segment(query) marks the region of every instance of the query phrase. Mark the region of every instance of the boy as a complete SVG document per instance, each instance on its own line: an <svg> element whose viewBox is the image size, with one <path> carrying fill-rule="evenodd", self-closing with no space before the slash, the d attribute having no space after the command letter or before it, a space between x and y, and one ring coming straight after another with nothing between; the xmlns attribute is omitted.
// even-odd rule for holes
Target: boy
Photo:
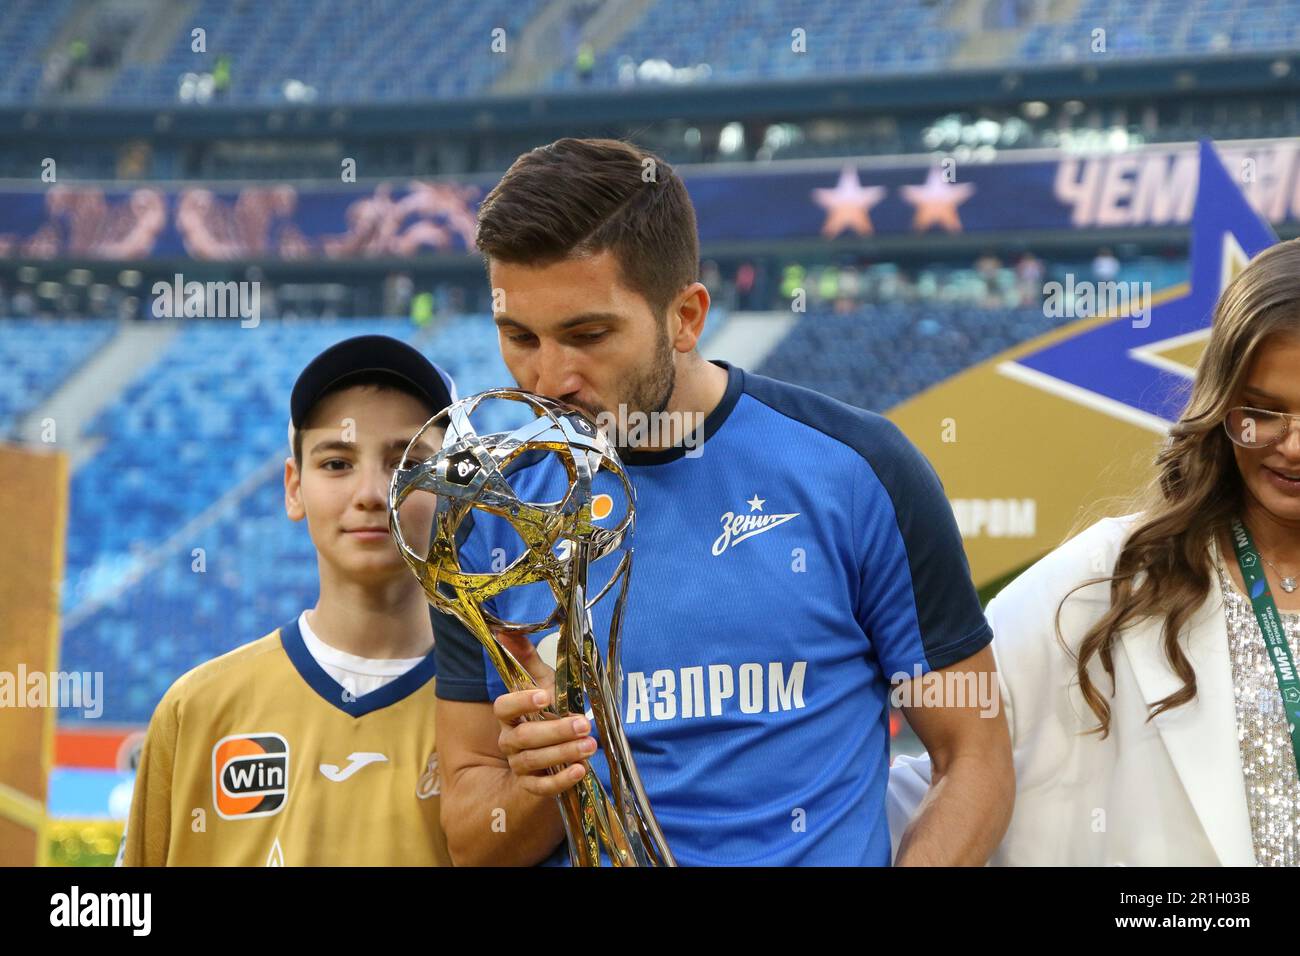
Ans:
<svg viewBox="0 0 1300 956"><path fill-rule="evenodd" d="M387 487L410 439L431 416L453 401L454 384L414 348L384 335L352 337L322 352L300 374L291 395L291 457L285 460L285 510L291 520L306 521L318 558L320 589L316 606L262 638L196 668L178 679L159 703L149 725L119 862L125 865L451 865L439 821L440 787L434 735L434 638L425 594L400 557L388 529ZM432 496L421 520L432 521Z"/></svg>

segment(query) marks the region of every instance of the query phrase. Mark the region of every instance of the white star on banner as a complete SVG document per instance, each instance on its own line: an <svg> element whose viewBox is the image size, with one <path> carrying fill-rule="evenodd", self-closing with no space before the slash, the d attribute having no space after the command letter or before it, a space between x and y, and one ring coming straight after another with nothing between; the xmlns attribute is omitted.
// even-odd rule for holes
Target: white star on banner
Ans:
<svg viewBox="0 0 1300 956"><path fill-rule="evenodd" d="M904 185L901 189L904 199L915 207L913 230L924 231L934 225L938 225L950 232L962 232L962 225L956 207L968 200L975 190L974 185L967 183L960 184L948 182L939 167L932 167L924 184L919 186Z"/></svg>
<svg viewBox="0 0 1300 956"><path fill-rule="evenodd" d="M813 190L813 200L828 211L821 233L828 238L833 238L845 229L850 229L860 235L868 235L875 232L868 212L885 197L885 187L861 185L856 167L847 164L841 172L835 188L818 188Z"/></svg>

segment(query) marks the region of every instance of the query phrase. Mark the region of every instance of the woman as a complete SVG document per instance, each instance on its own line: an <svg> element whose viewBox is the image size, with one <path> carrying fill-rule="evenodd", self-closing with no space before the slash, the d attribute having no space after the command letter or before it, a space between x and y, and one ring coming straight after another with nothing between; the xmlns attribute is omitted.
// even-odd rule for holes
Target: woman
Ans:
<svg viewBox="0 0 1300 956"><path fill-rule="evenodd" d="M1300 239L1262 252L1223 292L1186 409L1155 461L1155 475L1136 514L1101 520L1042 559L999 594L987 608L1015 753L1017 796L1011 827L991 862L1004 865L1300 865L1300 748L1293 747L1288 721L1300 728L1300 686L1289 669L1300 656L1300 264ZM900 758L890 772L890 828L899 836L928 785L929 761ZM1265 631L1291 652L1269 656Z"/></svg>

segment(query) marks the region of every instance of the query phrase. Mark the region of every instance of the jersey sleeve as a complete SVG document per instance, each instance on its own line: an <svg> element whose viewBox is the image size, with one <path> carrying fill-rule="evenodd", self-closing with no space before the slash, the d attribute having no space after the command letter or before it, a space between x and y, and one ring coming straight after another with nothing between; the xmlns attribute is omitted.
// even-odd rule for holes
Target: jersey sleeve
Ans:
<svg viewBox="0 0 1300 956"><path fill-rule="evenodd" d="M149 723L135 779L129 816L118 861L121 866L163 866L167 863L172 812L172 781L176 743L179 729L176 700L170 692L160 702Z"/></svg>
<svg viewBox="0 0 1300 956"><path fill-rule="evenodd" d="M485 702L492 699L488 690L485 653L481 644L460 621L431 607L437 666L436 694L440 698L451 701L474 702Z"/></svg>
<svg viewBox="0 0 1300 956"><path fill-rule="evenodd" d="M992 633L979 604L956 521L939 478L927 459L890 421L879 418L865 467L855 483L855 519L862 530L861 583L857 612L860 625L871 640L887 679L916 677L931 670L947 667L976 653L992 641Z"/></svg>

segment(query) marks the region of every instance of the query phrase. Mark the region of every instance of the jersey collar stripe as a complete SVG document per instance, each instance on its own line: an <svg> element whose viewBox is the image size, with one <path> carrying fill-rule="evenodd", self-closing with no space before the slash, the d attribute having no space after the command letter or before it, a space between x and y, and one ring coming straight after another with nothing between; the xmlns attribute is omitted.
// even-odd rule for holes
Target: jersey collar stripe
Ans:
<svg viewBox="0 0 1300 956"><path fill-rule="evenodd" d="M728 374L728 383L721 401L705 418L699 448L703 446L720 428L735 407L744 389L744 375L741 369L722 360L711 360L713 364L725 369ZM644 466L666 464L684 457L688 449L684 444L671 448L655 451L642 451L619 449L619 456L626 466Z"/></svg>
<svg viewBox="0 0 1300 956"><path fill-rule="evenodd" d="M436 675L436 663L434 649L430 651L422 661L404 674L378 689L354 698L324 670L311 654L303 641L296 617L280 628L281 642L291 662L302 678L322 699L353 717L359 717L397 703L423 687Z"/></svg>

